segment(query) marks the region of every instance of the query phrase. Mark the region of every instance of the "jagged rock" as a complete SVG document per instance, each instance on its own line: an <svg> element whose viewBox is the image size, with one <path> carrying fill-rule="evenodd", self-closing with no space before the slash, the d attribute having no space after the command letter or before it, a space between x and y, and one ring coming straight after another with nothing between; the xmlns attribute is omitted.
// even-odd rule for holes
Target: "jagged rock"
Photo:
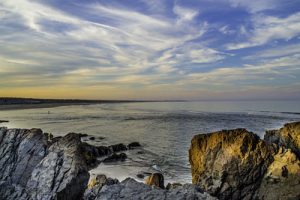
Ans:
<svg viewBox="0 0 300 200"><path fill-rule="evenodd" d="M108 185L103 186L102 190L98 194L94 199L97 200L108 200L131 199L140 199L163 200L173 200L177 199L184 200L190 200L194 199L203 200L213 200L217 199L213 197L199 189L197 186L190 184L186 184L175 189L166 190L155 187L152 187L136 181L134 179L128 178L118 184ZM93 199L88 199L91 200Z"/></svg>
<svg viewBox="0 0 300 200"><path fill-rule="evenodd" d="M219 198L220 199L254 199L256 195L256 191L259 187L264 175L266 172L268 167L274 160L273 156L276 152L276 148L263 141L256 135L244 129L237 129L233 130L225 130L218 132L207 134L197 135L193 137L189 153L190 164L191 163L193 183L198 185L210 194Z"/></svg>
<svg viewBox="0 0 300 200"><path fill-rule="evenodd" d="M127 157L128 156L124 153L117 154L115 153L113 154L112 155L108 157L103 160L104 163L109 162L125 161Z"/></svg>
<svg viewBox="0 0 300 200"><path fill-rule="evenodd" d="M300 162L296 155L289 149L281 148L278 153L274 157L274 162L269 166L266 174L265 175L259 190L259 199L270 200L283 200L300 199Z"/></svg>
<svg viewBox="0 0 300 200"><path fill-rule="evenodd" d="M81 146L81 141L79 135L74 133L70 133L55 143L50 146L48 155L35 167L33 171L30 179L27 184L27 189L31 195L33 199L41 200L54 199L76 199L80 198L83 194L89 179L88 167L85 161Z"/></svg>
<svg viewBox="0 0 300 200"><path fill-rule="evenodd" d="M7 183L9 182L1 181L0 184L0 199L3 200L32 200L31 196L30 196L24 188L18 185Z"/></svg>
<svg viewBox="0 0 300 200"><path fill-rule="evenodd" d="M133 142L127 145L128 149L134 149L142 146L141 145L141 144L137 142Z"/></svg>
<svg viewBox="0 0 300 200"><path fill-rule="evenodd" d="M0 128L0 199L37 200L41 199L45 200L56 199L70 199L79 198L83 194L89 178L88 169L88 163L85 157L85 153L84 143L82 143L78 134L73 133L61 138L54 139L48 142L49 134L43 134L40 129L12 129Z"/></svg>
<svg viewBox="0 0 300 200"><path fill-rule="evenodd" d="M12 129L0 128L0 181L5 181L9 184L14 184L19 185L24 187L29 179L33 170L40 161L44 158L47 153L47 138L40 129L33 129L29 130L21 129Z"/></svg>
<svg viewBox="0 0 300 200"><path fill-rule="evenodd" d="M160 173L154 173L152 174L146 179L145 184L149 185L150 186L155 186L162 189L166 188L164 186L164 178L162 174Z"/></svg>
<svg viewBox="0 0 300 200"><path fill-rule="evenodd" d="M298 157L300 160L300 122L295 122L293 123L289 123L284 125L284 127L278 130L266 131L266 133L264 137L265 141L269 142L270 143L274 143L280 146L291 149Z"/></svg>

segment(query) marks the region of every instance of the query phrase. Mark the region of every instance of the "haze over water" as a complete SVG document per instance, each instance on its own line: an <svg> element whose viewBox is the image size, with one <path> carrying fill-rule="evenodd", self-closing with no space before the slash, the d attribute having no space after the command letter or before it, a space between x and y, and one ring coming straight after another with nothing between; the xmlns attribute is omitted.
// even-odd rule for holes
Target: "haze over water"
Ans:
<svg viewBox="0 0 300 200"><path fill-rule="evenodd" d="M127 144L136 141L142 143L143 149L126 152L129 158L126 162L106 165L102 164L97 168L92 171L92 173L105 173L111 176L121 179L130 176L136 178L137 173L146 172L152 172L158 170L162 171L168 181L191 182L190 167L188 161L188 149L193 135L226 129L245 128L256 133L263 138L265 130L280 128L284 123L300 120L300 101L230 101L222 102L166 102L144 103L128 103L70 106L51 108L4 111L0 111L0 116L11 122L2 124L11 128L31 128L35 127L43 129L44 132L49 132L55 135L63 135L69 132L85 133L96 137L95 141L86 140L95 145L108 145L118 143L123 143ZM102 140L98 137L106 137Z"/></svg>

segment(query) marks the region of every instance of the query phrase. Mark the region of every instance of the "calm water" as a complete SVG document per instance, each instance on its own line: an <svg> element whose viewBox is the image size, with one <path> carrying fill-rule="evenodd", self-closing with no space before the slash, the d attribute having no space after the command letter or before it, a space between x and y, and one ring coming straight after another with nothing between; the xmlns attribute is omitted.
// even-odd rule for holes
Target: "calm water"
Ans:
<svg viewBox="0 0 300 200"><path fill-rule="evenodd" d="M256 101L228 102L181 102L147 103L106 104L94 105L68 106L53 108L21 110L7 111L0 111L0 118L11 121L2 125L14 128L30 128L35 127L42 128L45 132L49 132L55 135L63 135L69 132L75 132L86 133L97 138L101 136L106 138L103 140L97 139L91 143L98 145L106 145L116 143L129 143L135 141L139 141L143 146L142 154L137 150L128 152L129 159L125 162L121 163L106 165L102 164L97 168L92 171L92 173L104 173L117 178L122 179L128 176L136 178L136 173L147 172L152 172L156 170L162 171L168 181L191 182L190 167L188 161L188 149L193 135L215 131L222 129L231 129L241 127L245 128L256 133L262 137L265 131L269 129L275 129L281 127L284 123L294 121L300 121L300 101Z"/></svg>

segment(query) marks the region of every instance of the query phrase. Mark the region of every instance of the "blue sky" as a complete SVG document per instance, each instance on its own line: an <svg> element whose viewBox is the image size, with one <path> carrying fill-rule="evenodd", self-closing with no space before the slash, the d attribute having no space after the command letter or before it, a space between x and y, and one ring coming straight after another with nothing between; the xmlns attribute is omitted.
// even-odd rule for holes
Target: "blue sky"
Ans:
<svg viewBox="0 0 300 200"><path fill-rule="evenodd" d="M0 0L0 96L36 97L45 98L129 99L184 99L188 100L223 99L300 99L300 0L192 0L145 0L135 1L123 0L115 1L87 0L83 1L77 0L64 1L60 0Z"/></svg>

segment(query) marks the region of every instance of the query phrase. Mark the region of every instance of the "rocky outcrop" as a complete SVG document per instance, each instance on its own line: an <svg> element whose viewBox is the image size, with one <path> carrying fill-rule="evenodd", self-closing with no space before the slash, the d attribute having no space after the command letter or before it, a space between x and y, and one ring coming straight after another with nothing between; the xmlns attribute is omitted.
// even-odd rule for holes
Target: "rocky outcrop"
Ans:
<svg viewBox="0 0 300 200"><path fill-rule="evenodd" d="M298 157L300 160L300 122L293 122L295 123L290 123L283 125L285 126L278 130L267 131L264 137L265 140L270 143L274 143L278 145L292 150Z"/></svg>
<svg viewBox="0 0 300 200"><path fill-rule="evenodd" d="M298 127L299 123L294 123L286 125L278 131L272 131L272 137L268 131L266 138L267 142L261 139L256 135L244 129L226 130L203 135L198 135L193 138L189 152L189 157L192 170L193 183L198 185L212 195L222 199L299 199L300 195L300 175L300 166L299 159L295 153L295 149L297 138L300 134ZM290 139L277 139L283 135ZM281 147L275 144L281 144Z"/></svg>
<svg viewBox="0 0 300 200"><path fill-rule="evenodd" d="M0 194L2 199L41 199L45 200L50 199L73 199L82 196L89 179L88 167L85 161L82 149L83 144L77 134L69 134L55 142L48 141L47 135L42 133L41 129L33 129L29 130L23 129L12 129L0 128L0 150L1 154L0 161L0 183L3 187L0 187Z"/></svg>
<svg viewBox="0 0 300 200"><path fill-rule="evenodd" d="M174 189L166 190L155 187L152 187L136 181L130 178L128 178L120 183L109 185L104 185L96 197L87 200L107 200L130 199L140 199L163 200L173 200L177 199L186 200L196 199L201 200L215 200L215 198L204 192L197 186L190 184L186 184L182 186L179 186Z"/></svg>
<svg viewBox="0 0 300 200"><path fill-rule="evenodd" d="M198 185L203 188L211 194L221 199L254 199L255 191L258 189L263 176L267 170L268 165L273 161L272 154L274 154L274 149L270 146L269 146L256 135L244 129L236 129L234 130L226 130L208 134L195 136L192 140L191 147L189 152L192 171L193 183Z"/></svg>
<svg viewBox="0 0 300 200"><path fill-rule="evenodd" d="M113 153L121 151L127 150L126 145L122 144L112 145L108 147L96 147L88 144L81 141L82 134L70 133L63 137L54 137L50 134L44 133L39 129L14 129L0 128L0 199L40 200L65 199L80 199L83 195L87 186L89 178L89 170L101 162L100 157L111 155L117 155ZM121 160L126 158L126 154L122 153L117 156ZM117 160L116 156L107 157L107 159L113 161Z"/></svg>

